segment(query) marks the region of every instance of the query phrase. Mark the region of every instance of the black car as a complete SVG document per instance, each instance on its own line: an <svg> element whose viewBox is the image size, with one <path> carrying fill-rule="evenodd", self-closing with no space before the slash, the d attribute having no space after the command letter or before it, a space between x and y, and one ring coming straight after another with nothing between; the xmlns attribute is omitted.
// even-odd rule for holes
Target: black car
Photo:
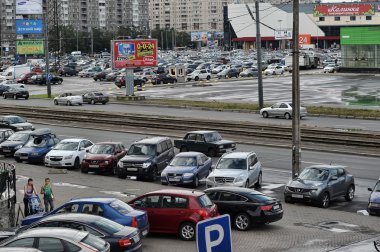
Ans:
<svg viewBox="0 0 380 252"><path fill-rule="evenodd" d="M19 98L24 98L26 101L29 97L29 93L26 89L14 88L12 87L8 90L4 92L3 91L3 95L4 99L11 98L15 99L15 100Z"/></svg>
<svg viewBox="0 0 380 252"><path fill-rule="evenodd" d="M25 119L19 116L13 115L9 115L5 116L0 116L0 128L6 128L11 129L15 131L32 130L34 130L34 126Z"/></svg>
<svg viewBox="0 0 380 252"><path fill-rule="evenodd" d="M91 104L102 103L104 106L108 101L109 103L109 97L101 92L90 92L88 93L87 93L82 96L83 98L83 103L87 103Z"/></svg>
<svg viewBox="0 0 380 252"><path fill-rule="evenodd" d="M31 77L28 81L28 83L32 84L45 85L46 83L46 74L39 74ZM53 84L62 84L63 80L61 77L56 76L52 76L51 80L50 78L50 83Z"/></svg>
<svg viewBox="0 0 380 252"><path fill-rule="evenodd" d="M73 67L67 66L63 66L65 67L60 68L58 71L59 76L75 76L79 73L78 72L75 68L75 66Z"/></svg>
<svg viewBox="0 0 380 252"><path fill-rule="evenodd" d="M136 142L132 144L127 153L118 163L117 167L116 172L119 178L124 178L127 176L135 176L139 179L147 178L153 181L159 176L166 166L172 160L175 155L173 145L170 139L166 137L157 137L153 138L149 138Z"/></svg>
<svg viewBox="0 0 380 252"><path fill-rule="evenodd" d="M142 237L137 228L125 226L100 216L88 214L69 213L67 214L58 214L46 217L30 225L24 226L14 232L15 235L31 229L43 227L62 228L66 228L78 230L87 231L91 234L101 238L110 244L111 248L111 251L141 251L142 243Z"/></svg>
<svg viewBox="0 0 380 252"><path fill-rule="evenodd" d="M13 156L15 152L16 151L21 148L28 142L31 137L33 133L33 131L20 131L13 134L5 141L0 144L0 154L6 156Z"/></svg>
<svg viewBox="0 0 380 252"><path fill-rule="evenodd" d="M217 74L217 76L219 79L224 78L230 78L234 77L238 78L240 73L237 69L231 68L227 69L226 69L221 72Z"/></svg>
<svg viewBox="0 0 380 252"><path fill-rule="evenodd" d="M155 77L153 77L151 81L153 85L160 84L177 83L177 79L176 78L166 74L160 74Z"/></svg>
<svg viewBox="0 0 380 252"><path fill-rule="evenodd" d="M93 77L93 78L95 81L99 80L101 81L106 80L107 73L108 74L110 73L106 71L100 71L102 72L95 73Z"/></svg>
<svg viewBox="0 0 380 252"><path fill-rule="evenodd" d="M116 77L115 81L115 85L120 88L123 87L125 87L125 76L120 76ZM144 79L136 77L135 75L134 77L134 86L141 86L145 85L146 81Z"/></svg>
<svg viewBox="0 0 380 252"><path fill-rule="evenodd" d="M212 202L216 204L221 215L225 214L229 214L231 218L231 221L235 228L240 231L246 231L251 227L253 223L258 224L269 223L281 220L283 216L283 211L281 202L275 199L269 197L257 191L248 188L232 187L213 187L205 190L206 195L210 198Z"/></svg>
<svg viewBox="0 0 380 252"><path fill-rule="evenodd" d="M13 130L9 129L0 129L0 143L2 143L6 141L14 132Z"/></svg>

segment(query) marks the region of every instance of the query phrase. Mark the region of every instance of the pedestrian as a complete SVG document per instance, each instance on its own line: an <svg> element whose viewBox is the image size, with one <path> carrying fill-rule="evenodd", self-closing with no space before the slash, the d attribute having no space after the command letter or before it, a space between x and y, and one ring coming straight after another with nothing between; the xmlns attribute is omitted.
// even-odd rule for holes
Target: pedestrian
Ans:
<svg viewBox="0 0 380 252"><path fill-rule="evenodd" d="M41 188L41 194L44 195L44 202L45 212L47 213L53 210L54 210L54 205L53 200L54 202L54 197L51 183L49 178L45 178L45 183ZM50 205L50 209L49 211L49 207Z"/></svg>
<svg viewBox="0 0 380 252"><path fill-rule="evenodd" d="M38 196L35 190L33 183L33 179L29 178L27 183L24 187L24 196L23 200L24 204L24 210L25 216L29 216L31 213L30 199L34 196L32 195L34 195Z"/></svg>

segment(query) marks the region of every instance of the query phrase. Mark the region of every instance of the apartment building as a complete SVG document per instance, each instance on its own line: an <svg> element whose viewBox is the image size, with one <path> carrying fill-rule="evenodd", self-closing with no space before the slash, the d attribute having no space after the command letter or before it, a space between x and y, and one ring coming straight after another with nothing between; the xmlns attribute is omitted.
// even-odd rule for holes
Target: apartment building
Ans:
<svg viewBox="0 0 380 252"><path fill-rule="evenodd" d="M0 43L2 48L8 48L10 44L15 38L15 9L14 0L1 0L0 5L0 39L1 43Z"/></svg>

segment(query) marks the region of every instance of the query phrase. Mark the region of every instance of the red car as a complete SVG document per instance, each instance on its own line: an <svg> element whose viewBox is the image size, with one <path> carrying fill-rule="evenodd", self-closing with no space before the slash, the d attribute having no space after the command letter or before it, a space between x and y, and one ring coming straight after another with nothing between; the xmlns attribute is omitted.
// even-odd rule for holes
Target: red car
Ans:
<svg viewBox="0 0 380 252"><path fill-rule="evenodd" d="M115 170L117 166L119 160L126 155L126 151L124 145L119 142L101 142L103 143L98 143L94 145L88 150L83 160L81 165L81 169L82 173L94 172L99 173L115 174Z"/></svg>
<svg viewBox="0 0 380 252"><path fill-rule="evenodd" d="M194 240L196 233L196 224L201 221L210 218L218 216L217 206L214 204L204 192L196 191L163 189L165 190L161 190L152 192L143 195L130 201L128 204L137 209L147 211L150 225L150 232L161 233L167 233L178 234L182 240Z"/></svg>
<svg viewBox="0 0 380 252"><path fill-rule="evenodd" d="M28 83L28 79L37 74L38 73L32 72L29 73L25 73L19 76L16 80L19 84L20 83L27 84Z"/></svg>

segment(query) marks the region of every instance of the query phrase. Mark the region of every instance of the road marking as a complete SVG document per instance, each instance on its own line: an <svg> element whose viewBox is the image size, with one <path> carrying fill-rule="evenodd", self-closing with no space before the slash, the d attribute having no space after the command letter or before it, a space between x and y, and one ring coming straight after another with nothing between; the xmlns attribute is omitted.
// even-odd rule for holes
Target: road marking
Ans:
<svg viewBox="0 0 380 252"><path fill-rule="evenodd" d="M279 188L283 186L285 186L285 184L269 184L261 187L264 189L270 190Z"/></svg>
<svg viewBox="0 0 380 252"><path fill-rule="evenodd" d="M309 164L321 165L325 165L326 163L311 162L307 161L301 161L302 163Z"/></svg>
<svg viewBox="0 0 380 252"><path fill-rule="evenodd" d="M16 179L19 180L28 180L29 178L25 176L20 175L16 175Z"/></svg>
<svg viewBox="0 0 380 252"><path fill-rule="evenodd" d="M290 174L293 172L289 170L284 170L272 168L268 168L264 167L263 170L265 171L269 171L283 173Z"/></svg>
<svg viewBox="0 0 380 252"><path fill-rule="evenodd" d="M98 192L110 195L114 195L122 197L135 198L136 196L135 194L131 194L126 192L108 191L100 191ZM138 190L140 189L135 189Z"/></svg>
<svg viewBox="0 0 380 252"><path fill-rule="evenodd" d="M85 186L73 184L61 182L57 182L52 184L55 186L60 187L72 187L74 188L85 189L89 187Z"/></svg>

